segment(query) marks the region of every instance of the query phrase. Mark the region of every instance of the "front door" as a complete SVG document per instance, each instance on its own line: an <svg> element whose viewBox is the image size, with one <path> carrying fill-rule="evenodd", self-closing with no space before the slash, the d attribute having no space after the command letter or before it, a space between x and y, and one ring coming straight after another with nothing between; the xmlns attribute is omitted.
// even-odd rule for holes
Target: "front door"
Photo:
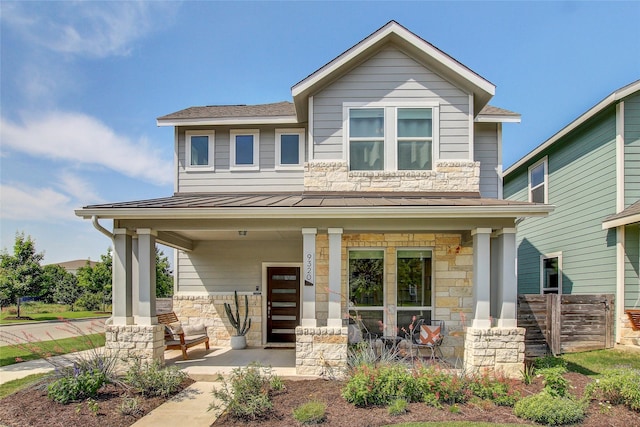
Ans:
<svg viewBox="0 0 640 427"><path fill-rule="evenodd" d="M277 343L278 342L295 342L295 328L299 325L300 315L300 267L267 267L267 342Z"/></svg>

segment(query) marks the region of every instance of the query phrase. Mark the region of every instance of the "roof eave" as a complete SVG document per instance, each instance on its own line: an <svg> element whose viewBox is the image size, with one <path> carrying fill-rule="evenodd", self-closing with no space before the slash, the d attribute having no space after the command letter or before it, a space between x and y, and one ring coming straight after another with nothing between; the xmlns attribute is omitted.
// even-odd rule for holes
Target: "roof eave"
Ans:
<svg viewBox="0 0 640 427"><path fill-rule="evenodd" d="M620 226L624 226L636 223L640 223L640 214L631 215L611 220L607 220L603 221L602 225L602 229L605 230L618 227Z"/></svg>
<svg viewBox="0 0 640 427"><path fill-rule="evenodd" d="M521 115L483 115L481 114L476 117L475 122L484 123L521 123Z"/></svg>
<svg viewBox="0 0 640 427"><path fill-rule="evenodd" d="M162 127L187 126L221 125L250 125L273 124L296 124L300 123L296 116L260 116L258 117L236 117L214 118L199 118L177 119L157 119L157 126Z"/></svg>

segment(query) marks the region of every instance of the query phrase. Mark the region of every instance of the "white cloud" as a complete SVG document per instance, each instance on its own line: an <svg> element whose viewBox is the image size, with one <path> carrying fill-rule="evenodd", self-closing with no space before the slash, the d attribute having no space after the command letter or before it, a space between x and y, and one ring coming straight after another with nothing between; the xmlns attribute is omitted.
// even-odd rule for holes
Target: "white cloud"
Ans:
<svg viewBox="0 0 640 427"><path fill-rule="evenodd" d="M0 193L2 197L2 202L0 205L0 218L4 220L20 220L24 221L35 220L53 221L62 219L67 220L72 219L74 216L70 197L66 195L49 188L19 187L8 185L0 185Z"/></svg>
<svg viewBox="0 0 640 427"><path fill-rule="evenodd" d="M82 2L3 2L2 21L29 41L56 52L102 58L113 55L120 56L129 54L135 41L142 38L158 27L156 20L162 18L165 23L175 7L176 2L144 2L140 1L118 2L99 2L86 1Z"/></svg>
<svg viewBox="0 0 640 427"><path fill-rule="evenodd" d="M4 149L8 148L35 156L41 156L49 158L74 162L78 165L100 165L127 176L145 180L157 185L171 184L173 178L171 161L162 157L160 150L151 146L145 138L133 140L126 136L118 134L97 119L81 113L65 112L51 112L38 116L29 116L21 123L14 123L4 118L0 119L0 136Z"/></svg>
<svg viewBox="0 0 640 427"><path fill-rule="evenodd" d="M72 173L68 171L63 171L59 177L60 181L57 186L63 191L72 196L83 205L104 203L104 199L98 195L94 189L85 178Z"/></svg>

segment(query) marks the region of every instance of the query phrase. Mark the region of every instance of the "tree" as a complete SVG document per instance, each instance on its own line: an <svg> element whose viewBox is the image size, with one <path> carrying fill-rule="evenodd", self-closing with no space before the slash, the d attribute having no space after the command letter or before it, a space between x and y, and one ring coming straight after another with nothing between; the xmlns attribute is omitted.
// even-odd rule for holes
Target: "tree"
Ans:
<svg viewBox="0 0 640 427"><path fill-rule="evenodd" d="M173 295L173 277L168 258L162 253L156 245L156 297L161 298L169 297Z"/></svg>
<svg viewBox="0 0 640 427"><path fill-rule="evenodd" d="M110 247L105 255L101 255L101 261L96 263L92 268L89 262L84 266L79 268L76 274L78 279L78 283L83 293L102 294L102 298L103 311L106 311L106 307L110 302L112 298L112 255Z"/></svg>
<svg viewBox="0 0 640 427"><path fill-rule="evenodd" d="M20 317L20 306L22 297L38 293L42 272L42 268L40 264L44 256L43 253L36 253L35 244L30 235L25 238L24 232L16 234L13 256L5 250L0 254L0 299L4 304L14 301L17 303L17 316Z"/></svg>
<svg viewBox="0 0 640 427"><path fill-rule="evenodd" d="M52 291L52 301L59 303L70 305L70 310L73 311L75 303L81 294L81 290L78 285L78 281L76 276L70 273L63 268L57 265L48 265L44 267L43 280L51 282L50 288Z"/></svg>
<svg viewBox="0 0 640 427"><path fill-rule="evenodd" d="M55 295L55 290L59 282L67 279L67 276L74 276L58 265L53 264L43 266L40 284L40 290L39 295L40 301L47 303L51 303L55 302L54 293Z"/></svg>

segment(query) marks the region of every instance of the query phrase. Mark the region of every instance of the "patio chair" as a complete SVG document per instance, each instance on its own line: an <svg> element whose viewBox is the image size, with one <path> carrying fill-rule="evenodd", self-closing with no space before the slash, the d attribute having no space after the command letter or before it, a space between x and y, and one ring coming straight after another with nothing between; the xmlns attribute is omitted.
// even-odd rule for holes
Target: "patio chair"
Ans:
<svg viewBox="0 0 640 427"><path fill-rule="evenodd" d="M413 329L410 341L412 347L416 348L418 357L420 355L420 351L424 349L429 350L429 360L434 361L437 359L444 361L440 346L442 344L444 336L444 321L438 320L426 321L423 319L419 319Z"/></svg>

